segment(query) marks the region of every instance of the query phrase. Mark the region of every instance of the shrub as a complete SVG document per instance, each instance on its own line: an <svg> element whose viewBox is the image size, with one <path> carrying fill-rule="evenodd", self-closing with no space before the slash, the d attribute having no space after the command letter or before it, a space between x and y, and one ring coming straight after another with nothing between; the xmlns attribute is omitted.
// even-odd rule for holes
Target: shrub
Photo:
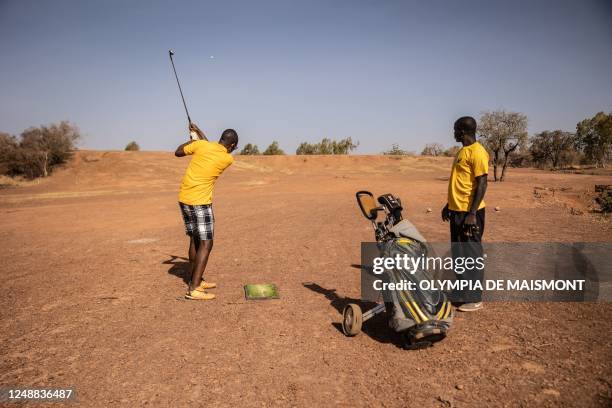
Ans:
<svg viewBox="0 0 612 408"><path fill-rule="evenodd" d="M532 157L529 151L525 152L521 151L522 152L514 152L510 154L508 163L511 167L515 168L520 167L526 167L530 166L533 162Z"/></svg>
<svg viewBox="0 0 612 408"><path fill-rule="evenodd" d="M126 146L124 150L127 151L139 151L140 149L139 145L134 141L130 141Z"/></svg>
<svg viewBox="0 0 612 408"><path fill-rule="evenodd" d="M240 151L239 155L260 155L260 153L257 145L249 143L244 146L244 148Z"/></svg>
<svg viewBox="0 0 612 408"><path fill-rule="evenodd" d="M401 147L397 144L392 144L392 145L391 149L383 152L382 151L383 155L412 155L412 152L406 151L400 148Z"/></svg>
<svg viewBox="0 0 612 408"><path fill-rule="evenodd" d="M342 139L340 141L332 140L328 138L324 138L318 143L311 144L307 142L302 142L296 150L296 155L344 155L348 154L358 146L358 142L353 142L351 137Z"/></svg>
<svg viewBox="0 0 612 408"><path fill-rule="evenodd" d="M598 201L600 205L601 209L602 212L606 214L612 213L612 194L608 193L607 195L602 195Z"/></svg>
<svg viewBox="0 0 612 408"><path fill-rule="evenodd" d="M285 154L283 150L281 149L280 148L277 141L273 141L267 148L263 153L263 155L283 155Z"/></svg>
<svg viewBox="0 0 612 408"><path fill-rule="evenodd" d="M462 148L458 146L451 146L443 152L443 155L447 157L455 157L460 149Z"/></svg>

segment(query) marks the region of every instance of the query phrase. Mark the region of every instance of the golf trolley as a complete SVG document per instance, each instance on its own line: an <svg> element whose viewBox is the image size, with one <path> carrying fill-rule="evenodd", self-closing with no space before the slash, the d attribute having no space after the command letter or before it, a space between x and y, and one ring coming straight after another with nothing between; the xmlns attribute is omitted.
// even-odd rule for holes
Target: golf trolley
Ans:
<svg viewBox="0 0 612 408"><path fill-rule="evenodd" d="M413 349L427 347L444 338L452 323L453 315L452 306L442 291L436 289L428 290L419 290L419 281L432 279L427 271L421 269L410 272L402 269L393 268L382 273L385 280L390 283L413 282L415 290L387 290L382 292L384 303L380 303L363 313L359 305L351 303L344 308L342 327L344 334L349 337L357 335L361 330L363 323L382 312L387 312L389 326L397 332L401 334L405 348ZM425 239L411 222L402 218L402 201L391 194L383 194L375 201L373 194L367 191L358 191L356 195L357 201L364 216L372 222L379 256L392 258L396 255L414 257L428 256L428 248ZM379 213L384 213L383 221L377 221ZM363 270L368 270L368 265L362 265Z"/></svg>

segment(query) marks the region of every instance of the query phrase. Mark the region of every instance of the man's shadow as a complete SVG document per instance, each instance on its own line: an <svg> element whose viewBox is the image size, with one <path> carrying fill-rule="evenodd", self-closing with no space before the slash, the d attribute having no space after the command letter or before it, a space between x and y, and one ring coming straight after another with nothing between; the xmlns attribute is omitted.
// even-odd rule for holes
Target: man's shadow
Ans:
<svg viewBox="0 0 612 408"><path fill-rule="evenodd" d="M191 280L191 276L190 263L188 258L173 255L169 255L171 258L161 263L164 264L171 265L167 273L173 275L182 279L184 283L189 284Z"/></svg>
<svg viewBox="0 0 612 408"><path fill-rule="evenodd" d="M400 335L388 327L387 315L385 311L371 318L362 324L362 332L371 338L381 343L389 343L393 344L399 348L403 348L404 344ZM306 288L320 294L324 295L326 299L330 301L330 305L337 310L340 315L340 321L343 317L342 314L345 306L350 303L354 303L358 304L364 313L377 305L377 303L369 301L363 301L360 299L342 297L337 294L335 289L327 289L313 282L305 282L301 284ZM342 322L333 322L332 325L342 334Z"/></svg>

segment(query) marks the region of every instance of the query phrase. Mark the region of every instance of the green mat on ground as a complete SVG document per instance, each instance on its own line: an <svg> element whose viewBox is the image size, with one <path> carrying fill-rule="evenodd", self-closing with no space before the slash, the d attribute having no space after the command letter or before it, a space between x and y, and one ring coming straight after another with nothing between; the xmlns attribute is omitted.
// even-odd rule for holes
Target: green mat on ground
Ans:
<svg viewBox="0 0 612 408"><path fill-rule="evenodd" d="M244 286L245 296L247 300L279 299L279 293L278 289L275 284L248 284Z"/></svg>

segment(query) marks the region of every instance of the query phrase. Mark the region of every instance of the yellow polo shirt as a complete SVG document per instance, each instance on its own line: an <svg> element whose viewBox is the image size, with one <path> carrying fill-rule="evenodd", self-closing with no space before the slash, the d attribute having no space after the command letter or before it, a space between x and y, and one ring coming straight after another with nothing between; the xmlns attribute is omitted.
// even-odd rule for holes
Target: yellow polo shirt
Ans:
<svg viewBox="0 0 612 408"><path fill-rule="evenodd" d="M475 186L475 178L484 175L488 174L488 168L489 156L485 148L478 142L476 142L470 145L462 147L458 152L455 158L452 168L448 188L448 206L450 210L468 212L471 205ZM484 208L486 203L482 200L478 209Z"/></svg>
<svg viewBox="0 0 612 408"><path fill-rule="evenodd" d="M222 172L233 163L233 157L229 154L224 146L218 143L203 140L199 140L186 145L183 150L186 155L193 155L191 159L181 183L179 195L179 201L185 204L192 205L200 205L211 204L213 195L214 185L217 179Z"/></svg>

